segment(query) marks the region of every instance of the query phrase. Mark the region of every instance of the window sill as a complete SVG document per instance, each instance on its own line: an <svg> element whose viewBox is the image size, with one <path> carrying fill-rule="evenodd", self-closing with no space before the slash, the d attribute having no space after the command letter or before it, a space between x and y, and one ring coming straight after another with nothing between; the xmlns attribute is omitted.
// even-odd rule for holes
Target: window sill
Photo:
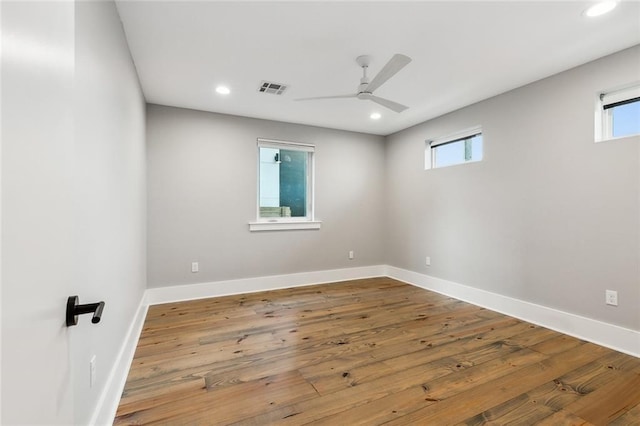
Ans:
<svg viewBox="0 0 640 426"><path fill-rule="evenodd" d="M608 142L615 141L619 141L629 139L631 140L640 137L640 134L630 134L632 135L628 135L616 137L609 137L599 138L601 139L596 138L594 142L597 143Z"/></svg>
<svg viewBox="0 0 640 426"><path fill-rule="evenodd" d="M322 221L310 221L290 222L286 222L281 221L277 222L249 222L249 229L251 232L266 231L274 231L297 230L316 230L321 228Z"/></svg>

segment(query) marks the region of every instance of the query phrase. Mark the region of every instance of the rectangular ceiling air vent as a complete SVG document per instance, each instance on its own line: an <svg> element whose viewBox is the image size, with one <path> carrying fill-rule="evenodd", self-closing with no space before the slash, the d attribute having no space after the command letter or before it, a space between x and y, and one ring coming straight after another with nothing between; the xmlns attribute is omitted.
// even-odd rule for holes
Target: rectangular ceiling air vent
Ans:
<svg viewBox="0 0 640 426"><path fill-rule="evenodd" d="M287 88L287 86L283 84L265 81L262 81L260 86L258 89L259 92L272 94L277 95L282 95Z"/></svg>

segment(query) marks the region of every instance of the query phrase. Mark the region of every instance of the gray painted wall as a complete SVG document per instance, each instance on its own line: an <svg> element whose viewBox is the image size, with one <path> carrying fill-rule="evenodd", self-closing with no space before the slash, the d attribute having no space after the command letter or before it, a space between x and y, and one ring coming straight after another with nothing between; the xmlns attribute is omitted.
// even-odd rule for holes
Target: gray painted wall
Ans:
<svg viewBox="0 0 640 426"><path fill-rule="evenodd" d="M640 136L594 144L594 117L596 92L639 80L640 76L640 45L632 48L465 108L387 137L386 152L386 203L388 210L385 259L388 264L640 331ZM484 157L483 162L424 171L425 141L476 125L483 125ZM605 289L618 290L619 307L605 306ZM426 267L424 256L431 256L432 267Z"/></svg>
<svg viewBox="0 0 640 426"><path fill-rule="evenodd" d="M369 135L152 105L147 105L148 238L148 287L154 287L380 264L384 262L382 242L384 222L383 206L384 168L384 138ZM256 220L257 186L257 137L295 141L316 144L315 161L315 190L316 218L322 221L322 229L268 232L249 232L248 223ZM190 273L191 261L199 261L200 273ZM355 260L348 261L348 250L355 250Z"/></svg>
<svg viewBox="0 0 640 426"><path fill-rule="evenodd" d="M2 231L2 424L88 424L146 286L146 218L144 102L114 2L2 2ZM106 302L101 324L92 325L88 316L80 317L78 326L68 328L64 325L66 300L69 295L78 295L82 304L102 300ZM96 382L89 388L89 358L96 354Z"/></svg>
<svg viewBox="0 0 640 426"><path fill-rule="evenodd" d="M98 401L146 287L146 202L145 103L119 17L112 1L89 2L77 1L75 7L75 98L76 102L75 121L75 207L74 228L76 234L73 294L79 294L81 302L105 300L103 322L93 327L87 317L81 318L81 324L71 330L73 385L76 407L75 412L76 424L87 424ZM96 354L96 383L89 389L89 359Z"/></svg>

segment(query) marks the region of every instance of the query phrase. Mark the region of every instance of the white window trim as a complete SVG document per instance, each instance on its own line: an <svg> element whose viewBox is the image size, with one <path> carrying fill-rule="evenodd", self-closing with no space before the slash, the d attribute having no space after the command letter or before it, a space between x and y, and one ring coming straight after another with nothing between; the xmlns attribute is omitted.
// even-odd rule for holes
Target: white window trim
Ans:
<svg viewBox="0 0 640 426"><path fill-rule="evenodd" d="M478 134L482 134L482 126L479 125L434 139L427 139L425 142L425 170L436 169L433 164L433 160L431 153L433 148L448 143L468 138ZM482 161L480 160L471 160L463 163L457 164L458 165ZM484 145L484 139L482 144ZM483 147L483 153L484 151L484 146Z"/></svg>
<svg viewBox="0 0 640 426"><path fill-rule="evenodd" d="M315 197L314 193L315 173L315 145L306 143L288 141L262 138L257 138L258 157L257 160L257 188L256 211L256 221L249 223L249 231L271 231L321 229L322 222L315 220ZM271 217L265 218L260 217L260 159L259 152L260 148L291 149L311 153L310 160L307 166L307 209L308 215L304 217L297 217L275 218Z"/></svg>
<svg viewBox="0 0 640 426"><path fill-rule="evenodd" d="M612 137L612 109L604 109L605 105L637 97L640 97L640 81L635 83L604 91L596 93L594 128L594 142L596 143L637 137L639 134L634 134L617 137Z"/></svg>
<svg viewBox="0 0 640 426"><path fill-rule="evenodd" d="M291 222L276 221L272 222L249 222L249 230L253 232L258 231L272 231L295 230L313 230L320 229L322 222L320 221L303 221Z"/></svg>
<svg viewBox="0 0 640 426"><path fill-rule="evenodd" d="M306 143L278 140L261 138L257 138L257 144L258 148L267 148L284 149L289 148L301 151L310 152L315 152L315 145Z"/></svg>

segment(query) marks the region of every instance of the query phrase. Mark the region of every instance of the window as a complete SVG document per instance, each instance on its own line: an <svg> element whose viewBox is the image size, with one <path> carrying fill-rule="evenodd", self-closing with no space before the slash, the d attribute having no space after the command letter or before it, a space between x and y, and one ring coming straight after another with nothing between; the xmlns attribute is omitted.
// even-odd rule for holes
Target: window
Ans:
<svg viewBox="0 0 640 426"><path fill-rule="evenodd" d="M305 229L320 229L320 222L314 220L313 207L313 158L315 149L314 145L295 142L280 141L260 138L258 142L258 184L257 221L250 223L250 231L272 230Z"/></svg>
<svg viewBox="0 0 640 426"><path fill-rule="evenodd" d="M438 168L461 164L465 163L481 161L483 156L483 148L482 131L480 127L476 127L461 132L434 140L427 141L425 152L425 169Z"/></svg>
<svg viewBox="0 0 640 426"><path fill-rule="evenodd" d="M600 94L597 104L596 137L596 141L625 137L640 134L640 84L622 89Z"/></svg>

